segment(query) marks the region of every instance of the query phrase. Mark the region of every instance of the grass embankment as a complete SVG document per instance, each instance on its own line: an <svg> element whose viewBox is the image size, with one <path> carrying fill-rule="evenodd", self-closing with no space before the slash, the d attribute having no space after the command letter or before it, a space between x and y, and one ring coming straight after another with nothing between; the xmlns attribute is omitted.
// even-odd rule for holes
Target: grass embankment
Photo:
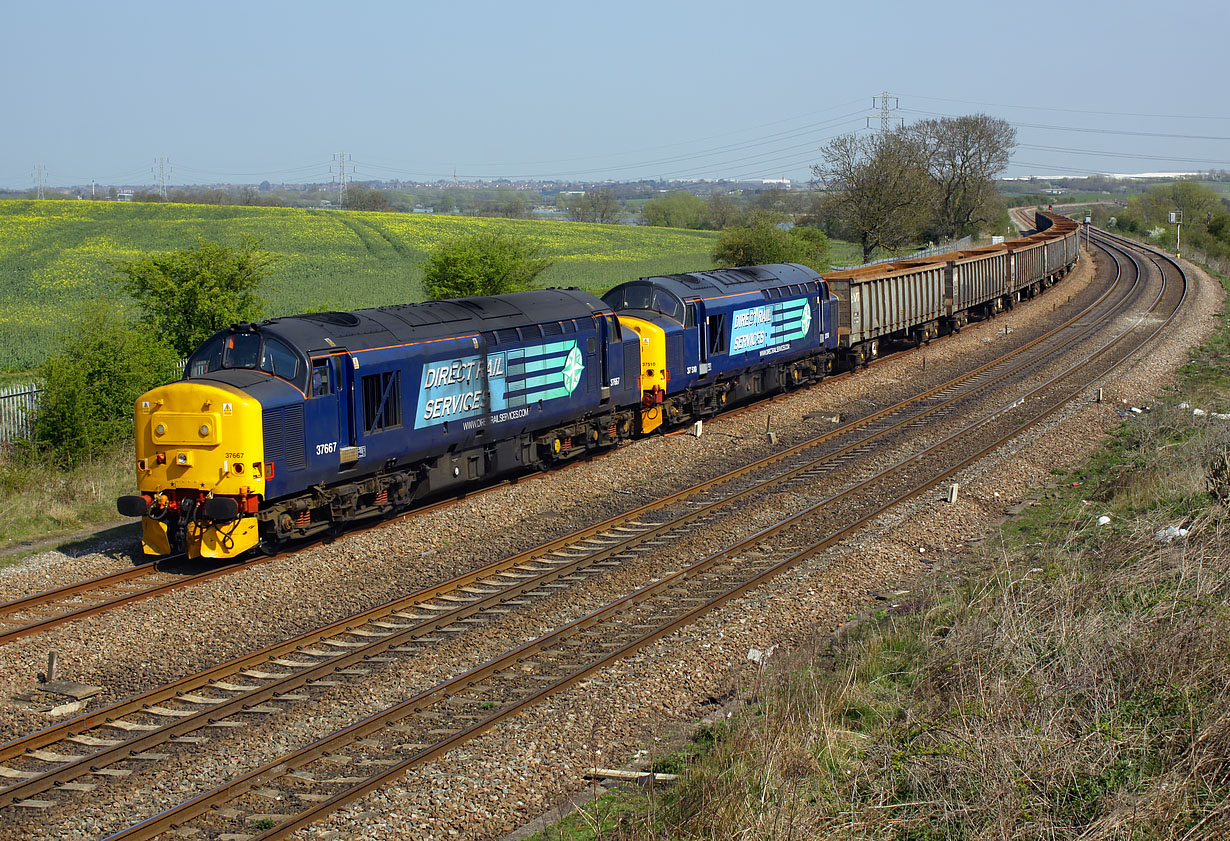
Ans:
<svg viewBox="0 0 1230 841"><path fill-rule="evenodd" d="M7 549L23 542L70 534L102 524L122 520L115 508L117 496L133 493L135 489L135 468L132 447L130 443L69 469L56 469L32 460L10 458L0 461L0 549ZM0 567L7 562L0 556Z"/></svg>
<svg viewBox="0 0 1230 841"><path fill-rule="evenodd" d="M1218 331L1151 412L1124 422L1103 451L1003 528L993 548L920 585L900 604L869 617L844 638L803 653L715 741L688 763L678 786L664 794L611 796L541 836L567 838L603 836L633 839L883 839L891 841L958 839L1230 839L1230 427L1230 423L1191 411L1230 412L1230 326L1224 313ZM1159 542L1156 532L1172 526L1191 530L1184 541Z"/></svg>
<svg viewBox="0 0 1230 841"><path fill-rule="evenodd" d="M717 233L652 227L384 213L227 206L70 201L0 201L0 371L29 369L41 363L55 343L65 316L89 300L117 297L111 262L194 245L197 236L234 246L242 235L256 236L278 259L268 287L263 293L274 316L324 308L349 309L422 301L421 268L432 248L447 240L481 230L500 230L535 242L554 263L539 279L541 286L576 286L599 294L619 283L645 275L708 269Z"/></svg>

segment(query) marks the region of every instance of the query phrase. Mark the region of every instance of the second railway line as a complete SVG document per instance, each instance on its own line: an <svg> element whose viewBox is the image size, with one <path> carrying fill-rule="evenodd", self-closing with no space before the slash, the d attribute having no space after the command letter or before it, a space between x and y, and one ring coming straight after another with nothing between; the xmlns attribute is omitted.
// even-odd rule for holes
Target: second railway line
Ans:
<svg viewBox="0 0 1230 841"><path fill-rule="evenodd" d="M691 552L694 553L700 550L698 549L700 548L692 548ZM1042 299L1043 301L1046 299ZM758 516L760 515L755 515ZM751 519L753 518L748 518Z"/></svg>

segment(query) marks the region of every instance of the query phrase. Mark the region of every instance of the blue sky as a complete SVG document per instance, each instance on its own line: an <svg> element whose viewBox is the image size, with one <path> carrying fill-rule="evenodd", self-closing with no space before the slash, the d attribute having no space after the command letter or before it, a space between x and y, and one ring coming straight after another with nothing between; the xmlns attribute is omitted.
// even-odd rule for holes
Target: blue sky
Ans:
<svg viewBox="0 0 1230 841"><path fill-rule="evenodd" d="M570 2L249 2L171 3L6 2L0 97L0 187L29 189L36 164L44 166L48 184L150 184L154 159L168 158L171 184L328 181L332 155L347 152L359 179L469 177L614 179L728 177L805 179L821 145L836 134L879 124L871 98L886 89L898 98L897 118L986 112L1017 124L1020 144L1008 175L1230 168L1230 96L1223 57L1230 14L1221 2L1039 4L1036 13L1008 3L795 2L791 0Z"/></svg>

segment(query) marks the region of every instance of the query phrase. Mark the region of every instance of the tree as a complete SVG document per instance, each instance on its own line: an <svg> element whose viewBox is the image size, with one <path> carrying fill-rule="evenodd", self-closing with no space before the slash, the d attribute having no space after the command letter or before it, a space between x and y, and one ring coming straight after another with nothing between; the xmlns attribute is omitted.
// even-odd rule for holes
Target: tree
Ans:
<svg viewBox="0 0 1230 841"><path fill-rule="evenodd" d="M723 267L745 266L789 262L800 263L821 272L828 267L827 258L828 238L816 228L797 226L788 230L783 229L770 218L761 217L748 226L731 226L724 230L712 255L716 265Z"/></svg>
<svg viewBox="0 0 1230 841"><path fill-rule="evenodd" d="M1000 200L993 181L1009 164L1016 137L1015 129L1006 121L983 114L929 119L912 124L908 130L926 150L928 170L935 184L935 229L938 237L951 239L970 233L994 220L1000 212Z"/></svg>
<svg viewBox="0 0 1230 841"><path fill-rule="evenodd" d="M610 223L618 221L619 217L620 205L613 192L608 189L596 189L568 197L567 206L569 217L572 221L587 222Z"/></svg>
<svg viewBox="0 0 1230 841"><path fill-rule="evenodd" d="M344 207L351 210L386 212L390 210L390 202L387 193L371 189L368 185L359 183L352 183L347 189Z"/></svg>
<svg viewBox="0 0 1230 841"><path fill-rule="evenodd" d="M436 249L425 264L423 283L428 296L433 300L505 293L526 290L538 275L552 264L537 247L524 240L503 233L481 232L459 238Z"/></svg>
<svg viewBox="0 0 1230 841"><path fill-rule="evenodd" d="M725 193L714 193L707 199L707 215L710 225L718 231L736 223L741 215L737 202Z"/></svg>
<svg viewBox="0 0 1230 841"><path fill-rule="evenodd" d="M507 188L501 188L497 192L495 197L484 202L479 214L489 216L495 216L507 218L526 218L529 214L529 207L526 197L522 192Z"/></svg>
<svg viewBox="0 0 1230 841"><path fill-rule="evenodd" d="M112 264L118 273L111 278L137 300L144 314L147 329L166 343L181 357L187 357L203 341L215 332L234 323L257 320L265 314L266 302L256 293L270 273L276 258L259 247L259 240L243 237L237 250L198 237L194 247Z"/></svg>
<svg viewBox="0 0 1230 841"><path fill-rule="evenodd" d="M88 311L75 326L74 335L59 354L49 359L39 370L42 391L34 431L36 446L59 461L75 464L96 454L115 442L129 440L133 431L133 406L138 396L151 388L175 379L179 374L176 353L145 331L138 331L124 321L114 309L100 307Z"/></svg>
<svg viewBox="0 0 1230 841"><path fill-rule="evenodd" d="M828 208L861 245L865 263L877 247L896 249L914 240L929 216L934 189L927 167L926 149L919 139L902 130L874 135L844 135L836 138L822 149L823 163L811 166L817 184L829 191Z"/></svg>
<svg viewBox="0 0 1230 841"><path fill-rule="evenodd" d="M701 198L685 191L671 191L662 196L645 202L643 209L646 224L653 226L699 229L706 224L706 204Z"/></svg>

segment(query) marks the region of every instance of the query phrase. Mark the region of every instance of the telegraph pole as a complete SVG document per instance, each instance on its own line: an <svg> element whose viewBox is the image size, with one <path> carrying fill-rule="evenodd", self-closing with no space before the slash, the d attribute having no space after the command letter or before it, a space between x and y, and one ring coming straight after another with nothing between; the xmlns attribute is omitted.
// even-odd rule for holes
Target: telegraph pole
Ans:
<svg viewBox="0 0 1230 841"><path fill-rule="evenodd" d="M33 172L33 177L36 184L36 192L37 199L42 200L45 196L46 172L45 166L40 163L35 165Z"/></svg>
<svg viewBox="0 0 1230 841"><path fill-rule="evenodd" d="M347 171L346 169L348 161L352 163L352 159L344 152L334 154L333 159L338 169L338 173L335 178L339 185L339 206L343 207L346 205L347 193ZM351 174L349 175L353 176L353 165Z"/></svg>

